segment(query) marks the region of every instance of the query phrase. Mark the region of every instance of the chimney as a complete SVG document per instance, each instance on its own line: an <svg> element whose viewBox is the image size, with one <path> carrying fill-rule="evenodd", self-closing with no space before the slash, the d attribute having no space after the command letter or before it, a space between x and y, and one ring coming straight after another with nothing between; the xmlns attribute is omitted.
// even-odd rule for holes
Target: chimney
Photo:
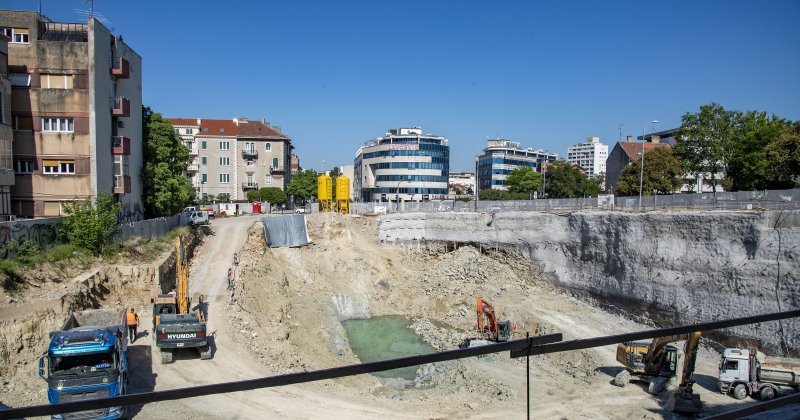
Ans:
<svg viewBox="0 0 800 420"><path fill-rule="evenodd" d="M281 126L275 125L271 127L273 128L276 132L281 133Z"/></svg>
<svg viewBox="0 0 800 420"><path fill-rule="evenodd" d="M651 142L655 144L658 144L660 141L660 136L658 135L652 135L651 138Z"/></svg>
<svg viewBox="0 0 800 420"><path fill-rule="evenodd" d="M631 135L627 135L626 137L626 141L628 142L632 142L633 136Z"/></svg>

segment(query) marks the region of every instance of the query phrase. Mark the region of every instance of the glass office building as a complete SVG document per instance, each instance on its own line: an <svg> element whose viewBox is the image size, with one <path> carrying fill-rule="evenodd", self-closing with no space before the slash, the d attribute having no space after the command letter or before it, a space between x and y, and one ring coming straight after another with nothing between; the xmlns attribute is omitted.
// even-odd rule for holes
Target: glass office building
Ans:
<svg viewBox="0 0 800 420"><path fill-rule="evenodd" d="M529 148L523 149L519 142L498 139L487 141L487 147L483 149L483 154L478 157L477 180L479 191L490 189L508 190L504 182L511 171L521 166L528 166L540 173L543 162L555 162L560 157L557 153Z"/></svg>
<svg viewBox="0 0 800 420"><path fill-rule="evenodd" d="M382 137L367 142L357 151L354 163L354 194L358 201L369 202L425 201L443 199L448 195L449 163L449 147L447 138L423 133L421 127L392 129Z"/></svg>

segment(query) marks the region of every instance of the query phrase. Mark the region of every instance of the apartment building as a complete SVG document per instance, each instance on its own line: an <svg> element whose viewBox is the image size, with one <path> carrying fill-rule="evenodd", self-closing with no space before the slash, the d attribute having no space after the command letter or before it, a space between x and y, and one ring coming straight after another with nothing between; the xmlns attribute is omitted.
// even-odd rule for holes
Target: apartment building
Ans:
<svg viewBox="0 0 800 420"><path fill-rule="evenodd" d="M8 44L9 38L0 33L0 221L12 220L14 216L11 212L10 196L11 192L11 188L14 184L15 180L14 172L12 162L12 141L11 112L10 108L11 100L11 83L8 74Z"/></svg>
<svg viewBox="0 0 800 420"><path fill-rule="evenodd" d="M444 137L423 133L420 127L392 129L382 137L366 142L357 152L354 161L354 196L362 202L414 201L426 201L446 198L448 192L449 150L448 140Z"/></svg>
<svg viewBox="0 0 800 420"><path fill-rule="evenodd" d="M590 178L601 176L606 173L606 161L608 157L608 145L602 144L599 137L587 137L584 143L577 144L569 147L567 153L567 162L578 166L583 169Z"/></svg>
<svg viewBox="0 0 800 420"><path fill-rule="evenodd" d="M291 157L293 148L290 138L280 132L278 127L271 126L265 121L250 120L246 118L225 119L179 118L167 118L181 137L193 159L186 171L199 197L218 196L226 193L231 200L245 200L248 191L267 187L277 187L285 190L291 178Z"/></svg>
<svg viewBox="0 0 800 420"><path fill-rule="evenodd" d="M625 142L618 142L609 154L606 164L605 186L609 192L613 193L615 189L620 177L626 166L634 161L640 161L642 158L642 152L647 153L658 148L665 147L672 147L668 144L664 143L660 143L660 139L656 136L651 137L649 141L639 142L634 142L632 136L628 135Z"/></svg>
<svg viewBox="0 0 800 420"><path fill-rule="evenodd" d="M460 195L469 195L474 194L475 186L475 174L471 172L450 172L449 177L449 195L458 195L457 192L460 191Z"/></svg>
<svg viewBox="0 0 800 420"><path fill-rule="evenodd" d="M483 154L478 157L478 170L477 181L479 191L490 189L506 190L505 181L509 173L518 167L529 166L535 171L540 172L543 163L556 161L560 157L557 153L529 148L522 148L521 143L515 141L500 139L487 141L487 147L483 149Z"/></svg>
<svg viewBox="0 0 800 420"><path fill-rule="evenodd" d="M122 203L124 220L137 220L142 218L140 171L143 163L141 97L141 57L132 49L94 18L89 18L87 23L68 23L54 22L34 12L20 11L1 11L0 16L0 32L10 38L8 46L8 69L12 90L10 107L13 136L15 179L11 192L11 213L25 217L60 216L63 212L63 203L72 200L92 200L101 192L112 194L115 201Z"/></svg>

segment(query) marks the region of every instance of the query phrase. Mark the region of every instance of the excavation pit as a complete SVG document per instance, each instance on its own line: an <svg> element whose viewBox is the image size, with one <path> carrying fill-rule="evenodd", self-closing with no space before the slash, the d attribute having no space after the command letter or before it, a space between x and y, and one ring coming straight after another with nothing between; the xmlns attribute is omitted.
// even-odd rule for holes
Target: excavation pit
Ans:
<svg viewBox="0 0 800 420"><path fill-rule="evenodd" d="M436 350L410 329L411 321L401 316L380 316L366 319L354 319L342 321L351 349L358 357L361 362L370 362L436 352ZM399 378L409 380L414 380L416 376L417 366L373 373L373 375L384 378Z"/></svg>

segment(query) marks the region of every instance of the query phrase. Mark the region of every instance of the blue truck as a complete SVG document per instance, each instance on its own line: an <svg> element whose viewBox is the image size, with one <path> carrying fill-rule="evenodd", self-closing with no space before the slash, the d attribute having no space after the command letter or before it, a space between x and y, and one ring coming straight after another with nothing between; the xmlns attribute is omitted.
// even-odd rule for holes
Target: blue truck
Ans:
<svg viewBox="0 0 800 420"><path fill-rule="evenodd" d="M128 378L127 343L125 316L125 310L120 308L108 309L104 308L73 312L67 319L60 330L50 332L50 341L47 353L39 359L39 376L46 380L48 385L48 399L51 404L117 396L126 394ZM126 417L126 406L55 415L52 419L117 419Z"/></svg>

